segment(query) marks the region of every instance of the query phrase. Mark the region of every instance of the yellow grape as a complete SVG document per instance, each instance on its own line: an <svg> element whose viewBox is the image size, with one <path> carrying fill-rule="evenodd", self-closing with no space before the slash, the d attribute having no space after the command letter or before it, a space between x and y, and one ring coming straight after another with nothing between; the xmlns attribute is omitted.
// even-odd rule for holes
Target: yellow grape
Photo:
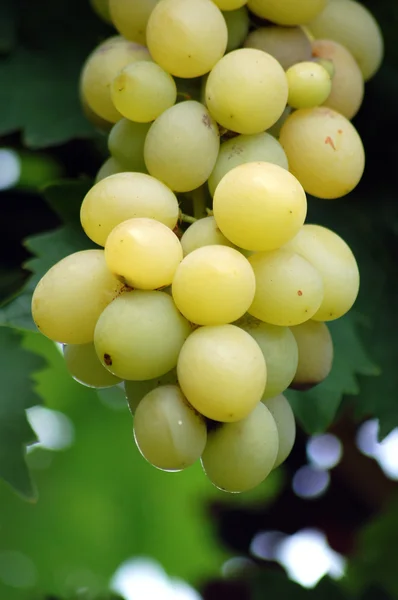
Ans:
<svg viewBox="0 0 398 600"><path fill-rule="evenodd" d="M110 153L123 167L124 171L129 171L147 173L144 157L144 146L146 137L150 127L150 123L138 123L130 121L126 118L122 118L112 127L108 137L108 148Z"/></svg>
<svg viewBox="0 0 398 600"><path fill-rule="evenodd" d="M141 44L146 45L146 28L148 20L152 11L159 0L109 0L109 7L111 19L115 27L119 32L123 36L127 39Z"/></svg>
<svg viewBox="0 0 398 600"><path fill-rule="evenodd" d="M325 7L327 0L248 0L248 9L261 18L266 19L281 25L298 25L305 24L316 17Z"/></svg>
<svg viewBox="0 0 398 600"><path fill-rule="evenodd" d="M162 385L167 385L169 384L178 385L176 369L174 369L163 375L153 379L143 381L125 380L124 385L126 397L131 414L134 415L139 404L146 394Z"/></svg>
<svg viewBox="0 0 398 600"><path fill-rule="evenodd" d="M111 23L111 19L109 7L109 0L90 0L90 3L93 9L98 16L103 20L108 23Z"/></svg>
<svg viewBox="0 0 398 600"><path fill-rule="evenodd" d="M287 70L286 75L289 87L288 104L294 108L311 108L323 104L327 99L330 93L332 86L331 77L325 68L319 64L310 61L308 62L301 62L294 65Z"/></svg>
<svg viewBox="0 0 398 600"><path fill-rule="evenodd" d="M247 0L212 0L220 9L222 11L233 11L238 9L242 7L246 4L247 4Z"/></svg>
<svg viewBox="0 0 398 600"><path fill-rule="evenodd" d="M242 45L248 33L250 25L250 21L248 12L246 6L242 6L240 9L223 12L223 16L227 25L228 37L226 52L229 52L236 49Z"/></svg>
<svg viewBox="0 0 398 600"><path fill-rule="evenodd" d="M106 388L114 386L123 380L113 375L103 366L99 360L93 343L88 344L71 344L65 345L63 349L65 363L69 372L76 381L86 386L96 388Z"/></svg>
<svg viewBox="0 0 398 600"><path fill-rule="evenodd" d="M184 256L201 247L213 245L220 245L232 247L235 247L220 231L213 216L209 216L198 220L189 226L182 236L180 241L184 252Z"/></svg>
<svg viewBox="0 0 398 600"><path fill-rule="evenodd" d="M95 183L97 183L103 179L112 175L123 172L124 170L123 166L113 157L111 156L103 163L98 171L95 179Z"/></svg>
<svg viewBox="0 0 398 600"><path fill-rule="evenodd" d="M305 323L291 328L291 330L297 342L299 358L297 370L290 387L300 390L306 390L311 388L322 382L329 374L332 368L333 356L333 342L328 327L324 322L310 320Z"/></svg>
<svg viewBox="0 0 398 600"><path fill-rule="evenodd" d="M285 70L298 62L306 61L311 59L311 43L301 27L283 27L275 26L261 27L252 31L247 37L244 43L244 47L251 48L256 48L268 53L276 59Z"/></svg>
<svg viewBox="0 0 398 600"><path fill-rule="evenodd" d="M268 408L276 424L279 442L278 453L273 468L276 468L282 464L289 455L294 445L296 434L296 427L294 415L290 405L288 401L282 393L276 397L263 400L264 405Z"/></svg>

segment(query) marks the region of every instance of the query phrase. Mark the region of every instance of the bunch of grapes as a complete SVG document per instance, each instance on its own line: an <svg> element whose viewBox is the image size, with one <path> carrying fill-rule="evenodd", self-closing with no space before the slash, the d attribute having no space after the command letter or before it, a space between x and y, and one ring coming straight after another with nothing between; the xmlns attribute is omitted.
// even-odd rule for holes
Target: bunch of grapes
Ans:
<svg viewBox="0 0 398 600"><path fill-rule="evenodd" d="M81 224L87 236L100 248L73 253L52 267L37 285L32 302L32 315L41 333L64 345L65 364L74 378L85 385L100 388L123 384L134 420L134 437L141 454L159 470L182 471L200 459L208 478L220 489L238 493L255 487L290 454L295 438L295 420L284 392L287 388L308 389L326 378L332 366L333 344L326 322L340 318L351 309L359 290L359 270L348 244L333 231L315 224L305 224L307 205L306 192L326 200L349 194L359 181L364 168L364 151L359 135L350 121L362 103L364 83L380 66L383 49L379 28L367 9L351 0L156 0L92 0L98 13L112 22L120 34L105 41L88 57L81 76L81 95L88 117L108 132L109 157L81 205Z"/></svg>

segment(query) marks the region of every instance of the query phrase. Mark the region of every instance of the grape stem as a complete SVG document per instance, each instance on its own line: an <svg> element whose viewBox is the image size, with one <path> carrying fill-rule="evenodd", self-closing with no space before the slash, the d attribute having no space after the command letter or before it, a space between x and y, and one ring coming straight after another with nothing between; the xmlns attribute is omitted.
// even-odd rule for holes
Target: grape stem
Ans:
<svg viewBox="0 0 398 600"><path fill-rule="evenodd" d="M198 219L194 217L183 213L181 211L180 216L180 221L191 224L196 222L197 220Z"/></svg>
<svg viewBox="0 0 398 600"><path fill-rule="evenodd" d="M206 201L206 195L204 185L191 192L191 196L193 204L193 214L196 219L200 219L207 216Z"/></svg>

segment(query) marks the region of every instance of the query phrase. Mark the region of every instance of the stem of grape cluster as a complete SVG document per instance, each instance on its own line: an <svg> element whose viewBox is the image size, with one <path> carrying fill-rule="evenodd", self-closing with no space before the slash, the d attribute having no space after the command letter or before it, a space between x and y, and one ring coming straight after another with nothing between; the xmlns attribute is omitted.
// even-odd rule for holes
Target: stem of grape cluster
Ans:
<svg viewBox="0 0 398 600"><path fill-rule="evenodd" d="M180 221L191 224L196 222L197 220L195 217L188 215L184 213L180 213Z"/></svg>

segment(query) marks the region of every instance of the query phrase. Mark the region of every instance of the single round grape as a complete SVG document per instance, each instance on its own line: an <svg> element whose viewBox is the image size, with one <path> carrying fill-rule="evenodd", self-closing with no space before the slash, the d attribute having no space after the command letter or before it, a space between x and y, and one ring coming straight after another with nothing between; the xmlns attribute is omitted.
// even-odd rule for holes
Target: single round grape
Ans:
<svg viewBox="0 0 398 600"><path fill-rule="evenodd" d="M249 0L248 3L249 10L260 17L281 25L298 25L305 24L316 17L325 7L327 0Z"/></svg>
<svg viewBox="0 0 398 600"><path fill-rule="evenodd" d="M102 363L109 371L122 379L141 380L153 379L165 374L176 366L179 353L191 330L190 324L186 320L178 311L171 297L166 293L155 291L145 291L135 290L124 294L119 297L103 311L97 322L95 329L94 341L97 354Z"/></svg>
<svg viewBox="0 0 398 600"><path fill-rule="evenodd" d="M175 227L179 214L179 207L177 199L173 192L161 182L147 174L137 173L119 173L106 178L94 185L84 198L81 208L80 216L82 226L85 232L95 243L104 246L109 233L120 223L131 218L149 218L157 220L171 229Z"/></svg>
<svg viewBox="0 0 398 600"><path fill-rule="evenodd" d="M219 325L229 323L238 319L245 313L253 301L255 290L255 279L253 271L247 259L238 251L230 247L219 245L212 245L199 248L186 256L176 269L172 286L173 299L178 309L189 321L201 325Z"/></svg>
<svg viewBox="0 0 398 600"><path fill-rule="evenodd" d="M295 236L302 226L305 220L307 208L306 195L301 185L289 171L277 165L265 162L254 162L240 165L228 172L221 180L214 193L213 206L214 216L218 226L224 235L238 246L247 250L260 251L276 249Z"/></svg>
<svg viewBox="0 0 398 600"><path fill-rule="evenodd" d="M362 4L353 0L334 0L326 4L324 10L309 23L308 27L312 35L317 38L336 41L343 45L353 56L359 65L365 81L369 80L378 70L382 62L384 53L384 46L382 34L379 25L369 10Z"/></svg>
<svg viewBox="0 0 398 600"><path fill-rule="evenodd" d="M68 344L85 344L93 341L95 325L100 315L107 305L119 295L124 285L109 272L106 264L103 250L87 250L71 254L54 265L41 279L35 289L32 299L32 316L39 330L46 336L55 341Z"/></svg>
<svg viewBox="0 0 398 600"><path fill-rule="evenodd" d="M114 106L126 118L139 123L147 123L154 120L167 109L175 104L177 96L177 88L172 76L155 63L147 61L137 61L126 66L118 73L111 85L111 95Z"/></svg>
<svg viewBox="0 0 398 600"><path fill-rule="evenodd" d="M223 422L239 421L247 416L261 399L266 384L266 367L263 355L257 343L248 333L233 325L201 326L191 334L182 347L178 360L177 370L178 380L183 392L190 402L200 413L213 420Z"/></svg>
<svg viewBox="0 0 398 600"><path fill-rule="evenodd" d="M232 247L235 247L220 231L213 216L207 216L209 217L202 218L191 224L181 237L181 245L185 256L197 249L205 246L220 245Z"/></svg>
<svg viewBox="0 0 398 600"><path fill-rule="evenodd" d="M247 37L244 43L244 47L257 49L266 52L275 58L281 65L286 70L294 64L298 62L306 61L311 59L311 43L301 27L283 27L275 26L261 27L252 31Z"/></svg>
<svg viewBox="0 0 398 600"><path fill-rule="evenodd" d="M323 279L324 296L319 308L311 318L320 321L327 321L336 319L347 313L353 305L359 292L360 278L358 266L354 256L348 244L336 233L322 226L306 224L300 231L285 247L290 250L298 253L315 267Z"/></svg>
<svg viewBox="0 0 398 600"><path fill-rule="evenodd" d="M210 0L163 0L156 5L149 19L146 32L148 48L154 60L165 70L173 75L183 78L191 78L203 75L209 71L224 54L227 44L228 33L225 21L219 8Z"/></svg>
<svg viewBox="0 0 398 600"><path fill-rule="evenodd" d="M319 59L330 60L333 66L332 89L324 104L342 114L348 119L352 119L356 114L361 106L364 94L364 83L361 71L357 62L346 48L340 44L331 40L313 40L312 47L313 56Z"/></svg>
<svg viewBox="0 0 398 600"><path fill-rule="evenodd" d="M150 128L145 141L144 154L146 166L150 174L162 181L172 189L178 192L192 191L205 183L214 168L220 146L218 127L205 107L197 101L184 101L168 109L154 121Z"/></svg>
<svg viewBox="0 0 398 600"><path fill-rule="evenodd" d="M109 372L100 362L96 353L93 342L88 344L69 344L64 346L63 350L66 367L73 378L80 383L86 386L96 388L106 388L114 386L123 381Z"/></svg>
<svg viewBox="0 0 398 600"><path fill-rule="evenodd" d="M99 116L109 122L114 123L119 120L121 116L112 103L110 92L110 85L113 79L116 75L123 67L132 62L138 60L151 60L149 52L144 46L125 40L122 37L116 36L105 41L92 52L87 59L83 67L81 75L80 86L81 92L89 107Z"/></svg>
<svg viewBox="0 0 398 600"><path fill-rule="evenodd" d="M270 412L276 424L279 442L278 453L273 468L275 469L283 463L289 455L294 445L296 434L296 427L294 415L291 407L284 395L280 394L263 402Z"/></svg>
<svg viewBox="0 0 398 600"><path fill-rule="evenodd" d="M216 428L208 433L206 446L201 459L203 468L207 476L214 485L223 491L235 493L247 491L256 487L267 477L273 468L278 452L279 443L277 426L268 408L260 402L247 417L236 423L226 423Z"/></svg>
<svg viewBox="0 0 398 600"><path fill-rule="evenodd" d="M180 471L190 466L199 459L206 445L207 434L205 420L188 402L177 385L166 385L157 388L148 393L140 402L135 413L134 422L134 437L138 448L145 459L154 466L160 469L168 471Z"/></svg>
<svg viewBox="0 0 398 600"><path fill-rule="evenodd" d="M299 357L297 344L294 336L289 328L272 325L261 321L249 315L246 315L235 324L251 335L256 341L262 351L267 367L267 381L264 393L262 399L267 399L278 395L288 387L294 378L297 368Z"/></svg>
<svg viewBox="0 0 398 600"><path fill-rule="evenodd" d="M167 384L177 385L178 383L176 369L174 369L163 375L153 379L143 381L127 380L124 383L126 397L131 414L134 415L139 404L146 394L160 386L169 385Z"/></svg>
<svg viewBox="0 0 398 600"><path fill-rule="evenodd" d="M294 112L287 118L281 130L279 140L283 147L288 158L290 171L299 180L306 192L320 198L331 199L342 197L352 191L361 179L364 170L365 156L363 145L360 136L352 124L342 115L327 107L318 107L310 109L301 109Z"/></svg>
<svg viewBox="0 0 398 600"><path fill-rule="evenodd" d="M109 0L90 0L90 3L93 9L98 16L104 21L108 23L111 23L111 18L109 8Z"/></svg>
<svg viewBox="0 0 398 600"><path fill-rule="evenodd" d="M146 290L154 290L171 284L177 268L183 257L183 252L179 239L172 230L165 225L153 219L141 218L134 218L124 221L115 227L108 236L105 246L105 257L109 270L119 279L131 287Z"/></svg>
<svg viewBox="0 0 398 600"><path fill-rule="evenodd" d="M146 136L150 127L150 123L136 123L123 118L114 125L109 134L108 139L108 148L111 155L124 167L124 171L130 171L147 173L144 157L144 147Z"/></svg>
<svg viewBox="0 0 398 600"><path fill-rule="evenodd" d="M101 166L97 173L95 180L95 184L102 180L111 175L119 173L124 172L123 166L113 157L109 157Z"/></svg>
<svg viewBox="0 0 398 600"><path fill-rule="evenodd" d="M331 77L325 68L315 62L307 61L309 62L301 62L294 65L287 70L286 75L289 87L288 104L294 108L311 108L323 104L327 99L331 91L332 85Z"/></svg>
<svg viewBox="0 0 398 600"><path fill-rule="evenodd" d="M109 0L109 8L112 21L115 27L119 32L123 36L127 39L141 44L146 45L146 28L148 20L152 11L159 0Z"/></svg>
<svg viewBox="0 0 398 600"><path fill-rule="evenodd" d="M323 299L323 284L321 275L315 267L307 260L298 254L284 247L275 251L258 253L251 256L249 261L253 268L256 279L256 293L252 304L248 311L253 316L268 323L281 326L289 326L299 324L308 320L318 311Z"/></svg>
<svg viewBox="0 0 398 600"><path fill-rule="evenodd" d="M288 87L285 72L279 63L271 55L256 49L244 48L230 52L217 62L208 77L205 90L206 104L213 118L222 126L237 133L248 134L254 134L259 133L270 127L278 120L286 105L288 93Z"/></svg>
<svg viewBox="0 0 398 600"><path fill-rule="evenodd" d="M250 21L248 12L246 6L242 6L240 9L223 12L223 16L227 25L228 37L226 52L229 52L238 48L242 45L248 33L250 25Z"/></svg>
<svg viewBox="0 0 398 600"><path fill-rule="evenodd" d="M306 323L290 328L297 342L299 359L296 373L293 380L290 385L293 389L303 390L307 390L321 383L329 374L332 368L333 356L333 342L327 325L323 322L318 322L310 319Z"/></svg>
<svg viewBox="0 0 398 600"><path fill-rule="evenodd" d="M242 7L246 4L247 4L247 0L213 0L214 3L219 7L221 11L233 11L238 9Z"/></svg>

